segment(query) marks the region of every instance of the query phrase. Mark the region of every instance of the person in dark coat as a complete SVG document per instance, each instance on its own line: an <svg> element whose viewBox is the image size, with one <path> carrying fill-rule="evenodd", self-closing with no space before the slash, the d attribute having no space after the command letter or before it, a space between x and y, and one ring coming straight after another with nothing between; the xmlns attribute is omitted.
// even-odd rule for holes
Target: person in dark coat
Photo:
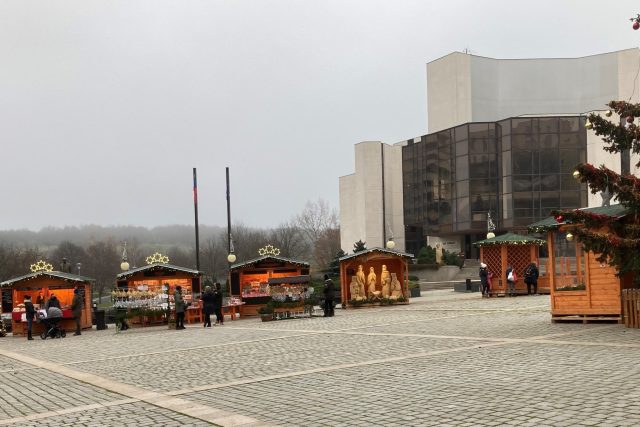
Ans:
<svg viewBox="0 0 640 427"><path fill-rule="evenodd" d="M215 293L212 289L211 286L207 285L201 297L203 304L204 323L203 327L211 327L211 315L215 313L215 303L216 297Z"/></svg>
<svg viewBox="0 0 640 427"><path fill-rule="evenodd" d="M334 317L334 308L333 304L334 298L334 285L332 281L326 273L324 276L324 286L323 290L324 300L324 317Z"/></svg>
<svg viewBox="0 0 640 427"><path fill-rule="evenodd" d="M479 277L480 277L482 297L484 298L489 297L489 274L487 266L484 262L480 264Z"/></svg>
<svg viewBox="0 0 640 427"><path fill-rule="evenodd" d="M174 300L176 316L176 330L186 329L184 325L185 312L186 306L182 293L182 287L178 285L175 287L174 296Z"/></svg>
<svg viewBox="0 0 640 427"><path fill-rule="evenodd" d="M61 309L61 306L59 301L55 295L56 294L51 294L50 299L46 302L45 306L45 310L49 311L49 308L54 307L60 309Z"/></svg>
<svg viewBox="0 0 640 427"><path fill-rule="evenodd" d="M539 273L536 262L534 261L524 270L524 280L527 285L527 294L529 295L533 293L534 295L537 294L537 290ZM533 287L533 292L531 291Z"/></svg>
<svg viewBox="0 0 640 427"><path fill-rule="evenodd" d="M76 330L74 335L81 335L81 320L82 310L84 303L83 299L79 292L79 288L74 288L74 296L72 302L71 307L76 325Z"/></svg>
<svg viewBox="0 0 640 427"><path fill-rule="evenodd" d="M223 294L220 283L216 282L215 285L215 289L214 293L215 297L215 303L214 308L216 316L216 325L224 326L224 316L222 312L223 306Z"/></svg>
<svg viewBox="0 0 640 427"><path fill-rule="evenodd" d="M38 305L38 308L41 309L45 309L45 300L43 296L42 292L39 292L37 297L36 300L36 305Z"/></svg>
<svg viewBox="0 0 640 427"><path fill-rule="evenodd" d="M33 340L32 333L32 329L33 321L35 317L36 313L35 307L31 301L31 297L29 295L25 295L24 302L26 313L27 326L28 340Z"/></svg>

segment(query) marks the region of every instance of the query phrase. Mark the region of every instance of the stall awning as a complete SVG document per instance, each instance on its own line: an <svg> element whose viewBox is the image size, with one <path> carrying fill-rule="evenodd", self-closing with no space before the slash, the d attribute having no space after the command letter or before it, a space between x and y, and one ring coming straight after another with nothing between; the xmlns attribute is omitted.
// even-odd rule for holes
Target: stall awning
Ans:
<svg viewBox="0 0 640 427"><path fill-rule="evenodd" d="M48 272L44 271L37 272L25 275L4 281L0 283L0 287L10 286L18 282L29 280L39 277L46 277L62 279L66 281L73 282L91 282L95 281L95 279L64 272L52 271Z"/></svg>
<svg viewBox="0 0 640 427"><path fill-rule="evenodd" d="M505 234L488 239L482 240L474 243L474 246L479 247L483 246L504 245L535 245L542 246L547 242L545 240L536 238L530 236L526 236L513 233L507 233Z"/></svg>
<svg viewBox="0 0 640 427"><path fill-rule="evenodd" d="M117 279L125 279L135 274L140 272L151 271L164 270L170 272L182 272L197 276L203 275L201 271L177 266L169 264L159 263L155 263L148 265L128 270L124 272L117 275Z"/></svg>
<svg viewBox="0 0 640 427"><path fill-rule="evenodd" d="M620 204L615 204L615 205L576 209L577 210L598 215L606 215L615 218L619 218L623 217L629 213L629 209ZM532 224L527 227L530 232L540 233L557 228L560 226L569 223L566 221L558 222L555 217L552 216Z"/></svg>
<svg viewBox="0 0 640 427"><path fill-rule="evenodd" d="M392 250L383 248L371 248L341 257L338 261L341 261L356 257L374 252L385 253L401 257L408 258L414 258L414 255L409 253L404 253L397 251Z"/></svg>
<svg viewBox="0 0 640 427"><path fill-rule="evenodd" d="M300 275L298 276L293 276L274 278L268 278L268 285L277 284L302 284L310 282L310 275Z"/></svg>

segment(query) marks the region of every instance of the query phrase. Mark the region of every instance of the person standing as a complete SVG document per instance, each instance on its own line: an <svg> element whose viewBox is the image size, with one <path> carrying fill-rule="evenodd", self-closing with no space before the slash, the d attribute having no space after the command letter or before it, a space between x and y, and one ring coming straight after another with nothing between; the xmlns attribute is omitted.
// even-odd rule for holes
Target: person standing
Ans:
<svg viewBox="0 0 640 427"><path fill-rule="evenodd" d="M532 287L533 289L533 295L537 294L537 289L539 273L536 262L532 261L530 265L527 268L524 273L524 280L527 285L527 293L528 295L532 294Z"/></svg>
<svg viewBox="0 0 640 427"><path fill-rule="evenodd" d="M201 298L203 302L204 327L211 327L211 315L215 313L215 293L212 289L211 286L207 285L203 294Z"/></svg>
<svg viewBox="0 0 640 427"><path fill-rule="evenodd" d="M33 340L32 333L32 329L33 321L35 317L36 313L35 307L31 301L31 297L29 295L25 295L24 302L26 313L27 328L27 332L28 340Z"/></svg>
<svg viewBox="0 0 640 427"><path fill-rule="evenodd" d="M334 317L334 308L333 304L334 300L334 285L332 281L326 273L324 276L324 286L323 290L324 298L324 317Z"/></svg>
<svg viewBox="0 0 640 427"><path fill-rule="evenodd" d="M176 330L186 329L184 325L185 309L186 308L184 299L182 293L182 287L178 285L175 287L174 296L174 300L176 316Z"/></svg>
<svg viewBox="0 0 640 427"><path fill-rule="evenodd" d="M215 297L215 301L214 308L216 316L216 324L222 326L224 325L224 316L222 311L223 309L223 294L220 283L216 282L215 285L215 291L214 293ZM233 312L232 315L233 317Z"/></svg>
<svg viewBox="0 0 640 427"><path fill-rule="evenodd" d="M51 294L50 299L46 302L45 307L45 311L46 309L48 313L49 308L55 307L56 308L61 309L61 307L60 303L55 294Z"/></svg>
<svg viewBox="0 0 640 427"><path fill-rule="evenodd" d="M38 307L38 309L45 309L45 300L42 293L43 292L39 292L37 297L36 300L36 304Z"/></svg>
<svg viewBox="0 0 640 427"><path fill-rule="evenodd" d="M489 274L487 266L485 263L481 263L480 266L479 274L481 285L482 298L490 297L489 296L489 283L488 274Z"/></svg>
<svg viewBox="0 0 640 427"><path fill-rule="evenodd" d="M507 286L507 292L508 296L515 296L515 284L517 280L516 272L515 271L512 267L511 265L508 265L506 272Z"/></svg>
<svg viewBox="0 0 640 427"><path fill-rule="evenodd" d="M75 321L76 325L76 330L74 335L81 335L81 320L82 310L84 303L83 299L79 292L79 288L74 288L74 296L72 300L71 308L73 313L73 317Z"/></svg>

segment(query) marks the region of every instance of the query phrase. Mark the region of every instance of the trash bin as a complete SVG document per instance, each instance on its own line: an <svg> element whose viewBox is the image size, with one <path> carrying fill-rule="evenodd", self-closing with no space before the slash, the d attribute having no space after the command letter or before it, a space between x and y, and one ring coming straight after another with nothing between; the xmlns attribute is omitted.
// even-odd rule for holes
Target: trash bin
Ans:
<svg viewBox="0 0 640 427"><path fill-rule="evenodd" d="M470 292L474 291L472 289L471 279L467 278L466 281L466 292Z"/></svg>
<svg viewBox="0 0 640 427"><path fill-rule="evenodd" d="M95 321L96 329L98 330L102 330L107 329L105 321L105 310L96 310L94 311L95 317Z"/></svg>

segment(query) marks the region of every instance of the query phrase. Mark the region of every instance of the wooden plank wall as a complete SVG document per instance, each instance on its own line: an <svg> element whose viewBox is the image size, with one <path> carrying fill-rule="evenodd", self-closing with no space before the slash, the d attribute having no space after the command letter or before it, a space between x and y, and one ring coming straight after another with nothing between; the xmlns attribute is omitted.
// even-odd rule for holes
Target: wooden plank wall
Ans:
<svg viewBox="0 0 640 427"><path fill-rule="evenodd" d="M623 289L622 305L623 303L624 320L625 326L629 328L640 328L640 289Z"/></svg>

